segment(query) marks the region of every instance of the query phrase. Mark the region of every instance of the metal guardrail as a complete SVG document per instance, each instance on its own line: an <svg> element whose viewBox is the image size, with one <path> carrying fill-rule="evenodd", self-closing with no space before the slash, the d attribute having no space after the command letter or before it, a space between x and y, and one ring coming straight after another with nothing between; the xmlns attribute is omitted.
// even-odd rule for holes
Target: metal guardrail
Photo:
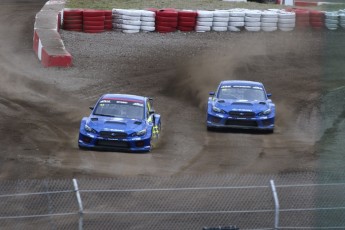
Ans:
<svg viewBox="0 0 345 230"><path fill-rule="evenodd" d="M197 177L163 178L132 178L88 180L80 179L53 181L24 181L0 183L0 229L80 229L148 229L152 230L173 229L254 229L345 229L345 197L344 193L345 185L341 180L328 177L323 178L315 174L294 174L282 176L246 176L234 175Z"/></svg>

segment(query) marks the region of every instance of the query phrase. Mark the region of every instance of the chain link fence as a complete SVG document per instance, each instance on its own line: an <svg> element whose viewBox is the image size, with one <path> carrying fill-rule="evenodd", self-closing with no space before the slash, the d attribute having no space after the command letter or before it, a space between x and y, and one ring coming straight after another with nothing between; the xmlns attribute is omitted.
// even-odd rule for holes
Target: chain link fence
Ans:
<svg viewBox="0 0 345 230"><path fill-rule="evenodd" d="M179 177L147 177L103 179L44 180L7 182L0 182L0 229L55 229L147 229L151 230L180 229L192 230L211 229L222 229L218 227L234 226L239 229L345 229L345 182L339 175L307 173L297 173L280 175L223 175Z"/></svg>

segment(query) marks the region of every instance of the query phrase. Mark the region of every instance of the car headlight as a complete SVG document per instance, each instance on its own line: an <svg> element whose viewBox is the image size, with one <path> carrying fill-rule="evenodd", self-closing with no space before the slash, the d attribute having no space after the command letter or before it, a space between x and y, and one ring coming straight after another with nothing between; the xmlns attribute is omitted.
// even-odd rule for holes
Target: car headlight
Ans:
<svg viewBox="0 0 345 230"><path fill-rule="evenodd" d="M220 108L213 106L212 109L214 112L219 113L225 113L225 111L220 109Z"/></svg>
<svg viewBox="0 0 345 230"><path fill-rule="evenodd" d="M134 137L135 136L142 136L146 135L147 131L146 129L139 131L132 134L130 135Z"/></svg>
<svg viewBox="0 0 345 230"><path fill-rule="evenodd" d="M271 113L271 109L270 108L266 110L259 113L260 116L265 115L267 115Z"/></svg>
<svg viewBox="0 0 345 230"><path fill-rule="evenodd" d="M97 132L97 131L86 124L85 123L84 129L88 132L90 132L96 134Z"/></svg>

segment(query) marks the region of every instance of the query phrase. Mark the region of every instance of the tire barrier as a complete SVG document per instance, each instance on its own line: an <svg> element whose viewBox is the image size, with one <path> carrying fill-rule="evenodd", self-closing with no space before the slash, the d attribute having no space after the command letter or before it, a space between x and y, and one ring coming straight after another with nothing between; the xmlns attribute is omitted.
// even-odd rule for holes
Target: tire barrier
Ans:
<svg viewBox="0 0 345 230"><path fill-rule="evenodd" d="M170 8L164 8L166 9L158 10L156 13L156 21L155 19L156 27L156 31L160 33L166 33L173 32L177 31L178 23L178 11L174 9Z"/></svg>
<svg viewBox="0 0 345 230"><path fill-rule="evenodd" d="M339 23L342 28L345 29L345 10L340 10L339 13L339 21L340 19Z"/></svg>
<svg viewBox="0 0 345 230"><path fill-rule="evenodd" d="M68 51L66 51L64 44L59 33L60 26L63 16L62 11L64 8L65 0L56 0L54 1L48 1L43 7L40 12L37 13L35 19L34 31L33 40L33 49L42 65L45 67L68 67L72 65L72 57ZM72 18L67 17L67 21L74 18L70 15Z"/></svg>
<svg viewBox="0 0 345 230"><path fill-rule="evenodd" d="M147 9L149 10L144 10L141 12L141 16L140 21L141 19L141 25L140 30L143 32L151 32L155 31L155 25L156 9Z"/></svg>
<svg viewBox="0 0 345 230"><path fill-rule="evenodd" d="M77 10L64 10L63 13L63 19L62 28L65 30L80 32L84 31L83 30L83 11L81 10Z"/></svg>
<svg viewBox="0 0 345 230"><path fill-rule="evenodd" d="M278 13L275 11L263 11L261 15L261 30L266 32L270 32L277 31L278 27Z"/></svg>
<svg viewBox="0 0 345 230"><path fill-rule="evenodd" d="M112 12L112 17L113 27L116 31L120 31L124 33L139 33L141 28L141 10L133 10L117 9L113 9Z"/></svg>
<svg viewBox="0 0 345 230"><path fill-rule="evenodd" d="M105 15L104 28L105 31L111 31L112 29L112 11L110 10L106 10L104 11Z"/></svg>
<svg viewBox="0 0 345 230"><path fill-rule="evenodd" d="M296 16L295 12L280 11L278 14L278 27L280 31L286 32L293 31L295 27L296 20Z"/></svg>
<svg viewBox="0 0 345 230"><path fill-rule="evenodd" d="M296 28L299 29L304 29L310 27L310 24L309 11L304 9L295 9L294 11L296 15Z"/></svg>
<svg viewBox="0 0 345 230"><path fill-rule="evenodd" d="M197 20L195 30L197 32L206 32L211 31L211 28L213 24L213 11L209 11L199 10L197 12Z"/></svg>
<svg viewBox="0 0 345 230"><path fill-rule="evenodd" d="M238 32L242 30L244 30L243 29L245 25L245 11L240 9L233 9L235 10L230 10L229 15L228 31L234 32Z"/></svg>
<svg viewBox="0 0 345 230"><path fill-rule="evenodd" d="M258 10L247 10L245 14L245 30L252 32L257 32L261 30L261 16L262 12Z"/></svg>
<svg viewBox="0 0 345 230"><path fill-rule="evenodd" d="M309 19L311 28L316 29L323 29L325 25L324 20L325 20L325 16L324 12L315 10L311 10L309 13Z"/></svg>
<svg viewBox="0 0 345 230"><path fill-rule="evenodd" d="M330 30L335 30L340 27L345 28L345 10L341 10L332 12L327 12L297 8L293 8L281 10L277 9L260 10L236 9L207 11L209 10L179 10L172 8L154 9L156 8L147 8L144 10L131 10L125 9L99 10L65 9L63 13L63 29L74 31L82 31L90 33L98 33L110 30L126 33L151 32L156 31L162 33L174 32L178 30L184 32L189 32L193 31L200 32L210 32L208 31L223 32L227 31L234 32L238 32L244 30L252 32L264 31L265 32L271 32L279 30L285 32L292 31L296 28L301 29L309 28L318 29L328 28Z"/></svg>
<svg viewBox="0 0 345 230"><path fill-rule="evenodd" d="M183 11L178 11L178 25L177 29L180 31L185 32L190 32L195 30L197 14L195 11L185 10L181 10Z"/></svg>
<svg viewBox="0 0 345 230"><path fill-rule="evenodd" d="M339 16L338 12L325 12L325 27L330 30L337 30L339 26Z"/></svg>
<svg viewBox="0 0 345 230"><path fill-rule="evenodd" d="M86 33L100 33L105 31L105 11L103 10L84 10L83 13L83 31Z"/></svg>
<svg viewBox="0 0 345 230"><path fill-rule="evenodd" d="M225 11L217 10L213 12L213 16L212 31L221 32L229 31L228 30L228 26L229 22L230 12L229 11Z"/></svg>

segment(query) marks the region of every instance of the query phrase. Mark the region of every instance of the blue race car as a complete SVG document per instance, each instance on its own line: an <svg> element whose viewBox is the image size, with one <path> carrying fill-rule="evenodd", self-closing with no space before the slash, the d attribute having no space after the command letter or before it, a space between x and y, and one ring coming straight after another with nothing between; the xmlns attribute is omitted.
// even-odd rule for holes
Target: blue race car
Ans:
<svg viewBox="0 0 345 230"><path fill-rule="evenodd" d="M216 128L231 128L264 130L271 133L274 131L275 113L275 105L270 98L272 94L267 94L262 83L258 82L248 81L230 80L220 82L216 92L210 92L210 96L208 100L207 117L207 127L209 131Z"/></svg>
<svg viewBox="0 0 345 230"><path fill-rule="evenodd" d="M160 115L155 113L152 107L152 99L145 97L132 95L118 94L106 94L101 96L94 107L89 107L92 111L89 117L84 117L81 121L78 144L81 149L105 149L136 152L146 152L150 151L153 145L157 141L161 128L161 122Z"/></svg>

